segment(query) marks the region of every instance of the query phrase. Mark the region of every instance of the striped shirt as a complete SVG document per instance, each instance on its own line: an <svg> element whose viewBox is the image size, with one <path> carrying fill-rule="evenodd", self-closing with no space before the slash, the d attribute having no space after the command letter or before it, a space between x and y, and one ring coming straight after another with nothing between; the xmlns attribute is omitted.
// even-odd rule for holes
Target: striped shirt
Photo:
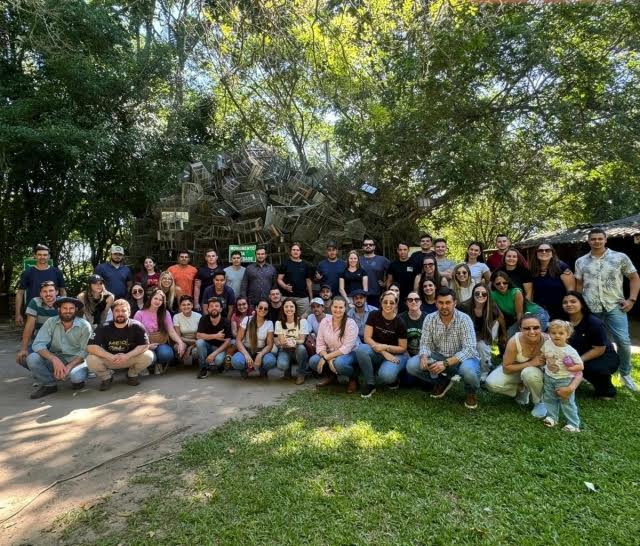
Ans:
<svg viewBox="0 0 640 546"><path fill-rule="evenodd" d="M26 315L35 317L35 321L34 335L49 318L59 316L55 306L49 307L44 303L41 297L34 297L29 302L25 311ZM55 298L59 300L59 296Z"/></svg>
<svg viewBox="0 0 640 546"><path fill-rule="evenodd" d="M466 314L455 309L451 322L447 326L443 323L438 312L427 315L423 324L419 355L429 356L433 353L437 353L446 358L456 356L461 362L470 358L478 358L476 347L476 337L472 319Z"/></svg>

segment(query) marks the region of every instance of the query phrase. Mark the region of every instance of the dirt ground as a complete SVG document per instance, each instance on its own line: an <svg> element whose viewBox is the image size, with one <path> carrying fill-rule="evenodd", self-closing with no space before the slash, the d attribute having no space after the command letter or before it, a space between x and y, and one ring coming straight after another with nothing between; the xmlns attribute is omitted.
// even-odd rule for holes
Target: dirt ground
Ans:
<svg viewBox="0 0 640 546"><path fill-rule="evenodd" d="M283 396L299 387L279 379L280 373L276 371L268 382L253 379L244 381L234 372L197 381L194 369L171 370L166 376L143 376L140 387L127 386L120 374L109 392L98 392L98 379L90 379L85 390L74 392L67 383L56 393L40 400L29 400L33 382L26 371L15 364L15 352L18 346L18 333L6 321L0 325L0 436L2 443L0 458L0 545L60 545L59 528L52 528L52 523L60 516L74 509L92 506L110 495L123 499L139 496L129 482L141 466L177 451L185 438L220 425L229 419L252 414L261 407L277 403ZM51 484L158 439L183 427L188 428L159 442L50 489L13 518L4 521L40 491ZM632 323L633 352L640 352L640 323Z"/></svg>
<svg viewBox="0 0 640 546"><path fill-rule="evenodd" d="M139 466L177 451L185 438L220 425L229 419L249 415L259 408L276 403L284 395L298 388L293 383L281 380L277 370L267 382L254 378L243 381L235 371L198 381L195 369L170 370L167 375L143 377L139 387L126 386L123 374L117 375L111 391L99 392L97 379L90 379L83 391L72 391L69 384L63 385L58 392L39 400L29 400L33 382L26 370L15 364L15 352L19 344L17 331L4 322L0 326L0 434L2 445L0 456L0 544L59 544L57 534L49 529L56 518L72 509L93 504L103 497L127 493L129 479ZM3 521L48 485L155 440L187 425L189 428L156 444L50 489L12 519Z"/></svg>

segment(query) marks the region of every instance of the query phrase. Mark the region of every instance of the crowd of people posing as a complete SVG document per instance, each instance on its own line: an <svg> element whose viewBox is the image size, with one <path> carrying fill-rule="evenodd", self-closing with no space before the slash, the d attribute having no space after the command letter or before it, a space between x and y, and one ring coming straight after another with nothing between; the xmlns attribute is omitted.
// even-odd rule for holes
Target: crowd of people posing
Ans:
<svg viewBox="0 0 640 546"><path fill-rule="evenodd" d="M101 391L111 388L115 369L127 369L127 384L139 385L139 375L165 373L171 364L197 364L199 379L236 369L242 377L267 377L271 369L279 368L288 379L296 367L295 382L300 385L312 374L320 376L319 389L343 380L347 391L369 398L380 384L392 389L416 384L440 399L458 382L463 382L466 408L477 408L479 388L513 397L521 405L533 404L532 415L555 427L563 414L567 432L581 429L574 392L582 381L589 381L597 398L610 400L617 394L611 378L617 370L625 387L638 391L631 374L629 327L626 314L633 307L640 289L640 278L628 255L607 248L606 232L594 228L587 237L591 251L577 260L574 271L558 258L551 244L539 244L530 264L504 234L496 238L496 250L486 261L481 243L469 243L463 263L448 259L446 240L422 235L419 250L409 256L409 244L399 242L395 262L376 254L375 240L365 237L361 251L349 251L346 261L339 258L336 242L326 244L326 258L313 267L301 258L302 246L292 243L289 258L278 268L268 263L266 250L258 248L255 262L243 267L241 253L232 253L229 267L221 268L215 250L207 250L203 267L193 267L187 250L179 252L177 263L161 273L153 257L145 258L142 270L136 274L123 262L124 248L112 246L109 261L97 266L85 289L74 298L66 296L63 274L49 263L49 249L41 244L35 248L36 264L22 273L16 297L16 323L24 328L16 361L30 370L39 386L30 398L40 398L57 391L57 381L69 379L74 389L83 388L90 372L98 376ZM629 278L629 297L623 297L623 278Z"/></svg>

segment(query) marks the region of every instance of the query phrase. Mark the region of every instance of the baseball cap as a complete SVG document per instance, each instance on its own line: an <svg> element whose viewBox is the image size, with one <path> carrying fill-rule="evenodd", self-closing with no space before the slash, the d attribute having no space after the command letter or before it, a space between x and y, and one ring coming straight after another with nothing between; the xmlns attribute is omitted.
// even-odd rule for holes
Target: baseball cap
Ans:
<svg viewBox="0 0 640 546"><path fill-rule="evenodd" d="M315 304L324 306L324 302L321 298L317 297L316 297L312 299L310 303L311 305Z"/></svg>
<svg viewBox="0 0 640 546"><path fill-rule="evenodd" d="M110 252L112 254L123 254L124 256L124 250L122 246L116 245L112 245Z"/></svg>
<svg viewBox="0 0 640 546"><path fill-rule="evenodd" d="M327 248L338 248L337 242L335 240L331 240L327 242L326 247Z"/></svg>
<svg viewBox="0 0 640 546"><path fill-rule="evenodd" d="M362 296L367 296L367 292L361 289L356 289L349 293L349 297Z"/></svg>
<svg viewBox="0 0 640 546"><path fill-rule="evenodd" d="M320 290L325 289L323 288L327 288L331 290L331 286L328 284L324 283L320 285Z"/></svg>
<svg viewBox="0 0 640 546"><path fill-rule="evenodd" d="M104 284L104 280L103 277L97 274L92 274L94 275L89 276L88 281L89 284L102 283Z"/></svg>

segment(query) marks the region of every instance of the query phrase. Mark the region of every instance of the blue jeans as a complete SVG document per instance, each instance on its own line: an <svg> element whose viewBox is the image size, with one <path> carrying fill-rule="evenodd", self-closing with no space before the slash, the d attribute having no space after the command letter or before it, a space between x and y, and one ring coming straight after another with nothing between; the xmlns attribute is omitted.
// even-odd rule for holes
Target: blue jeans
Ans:
<svg viewBox="0 0 640 546"><path fill-rule="evenodd" d="M619 371L622 376L631 374L631 355L628 319L627 314L618 307L616 307L609 311L595 313L593 314L602 320L616 345L619 358Z"/></svg>
<svg viewBox="0 0 640 546"><path fill-rule="evenodd" d="M336 357L334 361L334 366L337 372L338 376L344 376L350 378L356 377L355 364L356 360L355 351L348 354ZM318 364L320 360L320 355L316 354L309 359L309 368L312 370L317 372ZM326 364L324 370L328 369Z"/></svg>
<svg viewBox="0 0 640 546"><path fill-rule="evenodd" d="M169 345L164 343L158 345L156 349L151 351L154 353L154 359L153 363L167 364L171 362L174 358L174 352L173 348Z"/></svg>
<svg viewBox="0 0 640 546"><path fill-rule="evenodd" d="M196 342L196 347L199 359L199 369L205 369L212 364L207 364L206 360L207 356L217 349L219 346L208 341L199 338ZM216 355L213 364L215 366L219 366L223 365L226 355L224 351L223 351Z"/></svg>
<svg viewBox="0 0 640 546"><path fill-rule="evenodd" d="M480 362L478 358L469 358L454 366L450 366L436 378L432 378L429 371L420 369L420 356L416 355L410 359L407 365L407 372L412 375L428 383L434 384L439 384L456 375L460 375L463 380L465 393L476 393L480 386ZM431 353L431 360L440 361L445 359L444 355L437 353Z"/></svg>
<svg viewBox="0 0 640 546"><path fill-rule="evenodd" d="M276 357L273 353L269 352L262 357L262 363L260 369L265 373L272 369L276 367ZM246 368L246 360L244 354L238 351L232 356L231 363L233 368L240 371L244 371ZM251 356L255 359L255 353Z"/></svg>
<svg viewBox="0 0 640 546"><path fill-rule="evenodd" d="M290 351L280 348L278 350L276 363L278 368L284 372L290 371L293 362L297 363L298 367L298 374L304 376L308 375L309 371L308 366L308 355L305 346L302 344L297 344L295 350L296 351Z"/></svg>
<svg viewBox="0 0 640 546"><path fill-rule="evenodd" d="M32 353L27 356L27 366L32 373L35 380L43 386L56 386L56 380L53 372L54 368L52 363L42 357L37 353ZM84 361L72 369L68 376L72 383L80 383L86 381L88 374L88 369L86 361Z"/></svg>
<svg viewBox="0 0 640 546"><path fill-rule="evenodd" d="M355 352L357 361L360 368L364 383L374 386L376 382L375 377L377 370L378 379L385 384L395 384L398 380L398 376L405 367L408 357L406 353L402 355L395 355L400 359L398 364L386 360L380 353L374 352L372 348L367 344L363 344L359 345Z"/></svg>
<svg viewBox="0 0 640 546"><path fill-rule="evenodd" d="M562 409L562 412L567 421L567 423L577 428L580 426L580 422L577 405L575 399L575 392L570 395L569 399L565 401L556 394L555 390L560 387L565 387L569 385L574 378L570 377L559 379L553 378L545 373L544 380L543 401L547 409L547 416L550 417L557 423L559 419L559 410Z"/></svg>

